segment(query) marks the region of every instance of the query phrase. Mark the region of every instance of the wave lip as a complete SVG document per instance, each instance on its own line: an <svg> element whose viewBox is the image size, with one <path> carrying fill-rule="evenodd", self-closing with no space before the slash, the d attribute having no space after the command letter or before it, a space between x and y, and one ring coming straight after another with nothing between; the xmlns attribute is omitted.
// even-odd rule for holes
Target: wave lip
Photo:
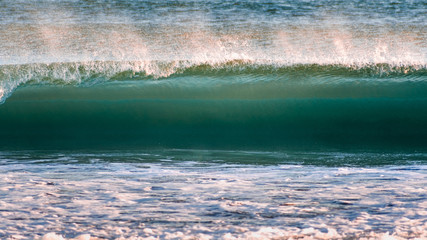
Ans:
<svg viewBox="0 0 427 240"><path fill-rule="evenodd" d="M424 81L427 74L427 65L417 64L413 65L377 63L352 64L348 65L342 64L292 64L263 60L256 61L240 59L221 62L195 62L187 60L173 61L100 61L78 62L40 63L10 65L0 65L0 101L4 102L17 87L24 85L63 85L90 86L115 81L127 81L158 80L179 77L199 77L201 82L207 77L217 77L224 78L232 76L268 76L264 79L273 76L285 76L289 79L293 78L300 79L304 77L311 78L316 77L319 84L330 83L332 79L340 78L342 82L354 79L367 79L375 81L403 79L405 81Z"/></svg>

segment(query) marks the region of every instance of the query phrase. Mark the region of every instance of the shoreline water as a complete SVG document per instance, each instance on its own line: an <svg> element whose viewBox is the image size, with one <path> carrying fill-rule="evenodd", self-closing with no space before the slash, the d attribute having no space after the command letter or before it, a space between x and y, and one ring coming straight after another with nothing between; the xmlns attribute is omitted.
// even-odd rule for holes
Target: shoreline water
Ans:
<svg viewBox="0 0 427 240"><path fill-rule="evenodd" d="M395 239L421 239L426 236L427 197L424 190L427 173L425 166L427 159L426 153L410 154L359 153L339 152L261 152L170 149L154 151L99 151L94 153L53 151L49 152L1 152L0 190L7 192L0 202L3 226L0 230L0 236L11 239L60 239L61 235L67 239L78 237L85 239L178 239L188 238L209 239L264 239L305 237L315 239L334 238L338 239L355 238L377 239L383 237Z"/></svg>

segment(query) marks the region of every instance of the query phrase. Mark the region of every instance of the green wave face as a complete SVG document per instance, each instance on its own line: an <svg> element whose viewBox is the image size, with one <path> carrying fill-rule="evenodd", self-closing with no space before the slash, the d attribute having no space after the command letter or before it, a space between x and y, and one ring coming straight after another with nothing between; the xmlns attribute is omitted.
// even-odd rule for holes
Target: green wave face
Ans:
<svg viewBox="0 0 427 240"><path fill-rule="evenodd" d="M324 87L329 88L333 85L339 90L334 93L326 93L329 97L340 96L353 97L353 88L349 92L345 89L349 85L360 85L376 86L407 82L418 84L426 79L427 69L425 65L370 64L338 65L300 64L288 65L284 63L265 61L234 60L222 62L162 61L131 61L125 62L101 61L89 62L0 65L0 101L4 102L18 86L42 85L90 87L120 82L125 84L144 85L139 95L145 97L150 94L144 89L148 88L155 92L163 89L184 88L188 90L196 90L202 88L207 88L202 95L206 97L206 92L212 90L216 93L208 96L212 98L266 98L287 96L294 97L296 92L308 92L308 96L300 97L319 97L313 94L313 86L319 89L314 92L322 92ZM241 94L235 96L235 90L231 95L228 90L230 84L239 86ZM177 97L172 93L167 92L162 96L155 96L162 98ZM149 85L153 83L157 85L155 89L151 89ZM225 87L222 91L214 91L218 88Z"/></svg>
<svg viewBox="0 0 427 240"><path fill-rule="evenodd" d="M386 64L355 66L331 65L282 65L236 61L219 64L193 64L187 61L175 62L150 62L148 66L141 62L106 62L9 65L1 66L2 86L10 86L13 91L4 92L4 102L0 107L0 144L5 148L63 148L154 147L274 148L324 145L347 146L426 147L427 132L427 72L424 66L397 66ZM154 67L160 72L169 72L164 76L151 74L146 70Z"/></svg>

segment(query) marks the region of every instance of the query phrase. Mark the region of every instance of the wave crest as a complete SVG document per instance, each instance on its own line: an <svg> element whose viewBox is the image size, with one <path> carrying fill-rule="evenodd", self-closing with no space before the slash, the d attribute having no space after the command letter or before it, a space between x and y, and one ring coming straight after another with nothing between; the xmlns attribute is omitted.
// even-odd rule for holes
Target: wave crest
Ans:
<svg viewBox="0 0 427 240"><path fill-rule="evenodd" d="M341 64L293 64L281 63L265 60L256 61L241 59L219 62L195 62L187 60L171 61L100 61L78 62L38 63L0 66L0 101L2 102L19 86L28 84L51 85L77 85L88 86L113 81L124 81L155 80L180 76L202 76L222 77L240 75L271 75L282 76L290 78L297 76L305 76L318 77L326 81L330 77L339 77L343 79L354 78L368 78L374 81L380 79L397 78L401 77L407 80L416 81L423 80L427 74L427 65L414 65L378 63L352 64L347 65Z"/></svg>

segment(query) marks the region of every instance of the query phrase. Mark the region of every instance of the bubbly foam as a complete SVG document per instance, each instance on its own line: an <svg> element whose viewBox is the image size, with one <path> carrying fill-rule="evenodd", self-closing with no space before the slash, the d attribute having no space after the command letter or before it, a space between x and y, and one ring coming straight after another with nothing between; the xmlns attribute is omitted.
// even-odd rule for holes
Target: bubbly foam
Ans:
<svg viewBox="0 0 427 240"><path fill-rule="evenodd" d="M348 238L367 239L422 239L427 237L427 204L424 192L426 167L415 162L425 161L425 154L386 155L371 153L350 154L342 153L303 152L295 153L175 150L139 153L116 152L97 154L39 153L35 159L29 157L32 153L2 153L0 160L4 167L0 171L0 191L7 193L0 201L0 215L3 221L0 236L13 238L52 239L198 239L293 239L297 238L316 239L344 239ZM323 163L345 165L352 161L357 162L364 158L367 163L375 162L379 158L414 159L410 165L380 166L351 166L333 167L287 164L288 160L293 162L318 161ZM270 159L275 165L252 165L261 160ZM238 158L251 163L251 165L234 163Z"/></svg>

